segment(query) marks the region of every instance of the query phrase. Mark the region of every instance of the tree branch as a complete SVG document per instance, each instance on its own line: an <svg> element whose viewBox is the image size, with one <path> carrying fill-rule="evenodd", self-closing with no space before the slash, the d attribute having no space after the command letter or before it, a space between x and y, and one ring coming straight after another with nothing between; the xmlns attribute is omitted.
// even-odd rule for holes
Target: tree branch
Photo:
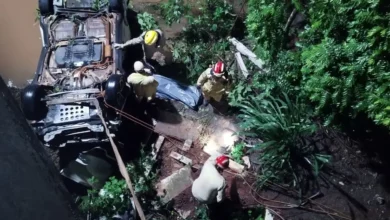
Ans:
<svg viewBox="0 0 390 220"><path fill-rule="evenodd" d="M297 14L297 11L294 7L294 9L291 13L286 24L284 28L284 32L286 35L291 25Z"/></svg>

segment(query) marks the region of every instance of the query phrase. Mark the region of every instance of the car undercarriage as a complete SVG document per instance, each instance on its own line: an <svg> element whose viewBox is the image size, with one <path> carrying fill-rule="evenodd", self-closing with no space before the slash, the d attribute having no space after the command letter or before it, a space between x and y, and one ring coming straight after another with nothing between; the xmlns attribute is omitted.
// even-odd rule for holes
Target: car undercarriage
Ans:
<svg viewBox="0 0 390 220"><path fill-rule="evenodd" d="M123 56L121 51L113 51L112 44L130 39L129 27L122 14L103 10L95 13L85 9L66 11L62 8L58 8L56 13L41 17L40 23L43 45L41 56L33 82L25 88L22 94L22 107L27 119L30 120L31 124L46 146L53 147L64 146L69 143L92 142L106 142L107 140L102 123L98 116L98 109L102 109L104 115L109 123L110 129L116 130L121 122L115 111L108 111L105 107L105 102L121 109L130 90L126 87L124 79L125 77L122 65ZM94 100L98 100L100 108L95 107ZM84 0L84 7L88 6Z"/></svg>

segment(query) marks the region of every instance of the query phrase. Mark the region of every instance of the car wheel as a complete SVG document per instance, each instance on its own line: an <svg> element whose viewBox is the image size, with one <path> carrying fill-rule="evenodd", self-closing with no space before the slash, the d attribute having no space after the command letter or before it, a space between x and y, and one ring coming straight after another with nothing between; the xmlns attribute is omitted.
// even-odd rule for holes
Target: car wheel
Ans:
<svg viewBox="0 0 390 220"><path fill-rule="evenodd" d="M123 4L123 0L109 0L109 10L112 12L118 12L122 13L124 9L123 6L124 8Z"/></svg>
<svg viewBox="0 0 390 220"><path fill-rule="evenodd" d="M28 85L22 92L21 97L21 101L22 109L25 115L28 120L40 120L46 117L46 115L48 111L48 109L45 103L45 102L41 100L46 96L46 92L43 87L35 84L31 85Z"/></svg>
<svg viewBox="0 0 390 220"><path fill-rule="evenodd" d="M122 75L114 74L109 77L106 83L105 88L105 93L104 98L107 103L115 107L122 107L124 99L126 94L124 94L126 85L125 84L125 77Z"/></svg>
<svg viewBox="0 0 390 220"><path fill-rule="evenodd" d="M41 15L49 15L53 14L54 11L53 6L53 0L39 0L38 3L39 10Z"/></svg>

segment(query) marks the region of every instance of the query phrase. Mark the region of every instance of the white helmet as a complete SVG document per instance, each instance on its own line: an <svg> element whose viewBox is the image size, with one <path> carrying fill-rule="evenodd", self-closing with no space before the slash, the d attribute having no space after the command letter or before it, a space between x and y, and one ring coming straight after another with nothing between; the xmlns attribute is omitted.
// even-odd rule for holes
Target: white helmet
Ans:
<svg viewBox="0 0 390 220"><path fill-rule="evenodd" d="M143 70L144 69L144 65L141 61L137 61L135 62L133 68L134 66L134 71L138 72L139 71Z"/></svg>

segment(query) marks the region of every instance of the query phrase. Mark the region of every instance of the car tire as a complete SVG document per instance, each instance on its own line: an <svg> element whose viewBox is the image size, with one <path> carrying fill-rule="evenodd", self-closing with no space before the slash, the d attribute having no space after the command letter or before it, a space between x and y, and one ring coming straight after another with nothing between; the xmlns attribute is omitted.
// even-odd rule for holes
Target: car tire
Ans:
<svg viewBox="0 0 390 220"><path fill-rule="evenodd" d="M124 9L123 0L109 0L109 11L112 12L118 12L122 13Z"/></svg>
<svg viewBox="0 0 390 220"><path fill-rule="evenodd" d="M53 5L53 0L39 0L38 3L38 7L41 15L49 15L53 14L54 10Z"/></svg>
<svg viewBox="0 0 390 220"><path fill-rule="evenodd" d="M126 94L124 94L126 89L125 78L123 75L114 74L109 77L106 83L105 88L105 93L104 98L107 103L108 104L114 107L118 108L122 107L124 99L124 98Z"/></svg>
<svg viewBox="0 0 390 220"><path fill-rule="evenodd" d="M41 120L46 117L47 111L48 113L48 109L44 101L40 100L46 96L46 92L44 88L41 86L34 84L31 85L29 85L22 91L21 96L21 101L22 109L25 115L28 120L37 120L37 121Z"/></svg>

